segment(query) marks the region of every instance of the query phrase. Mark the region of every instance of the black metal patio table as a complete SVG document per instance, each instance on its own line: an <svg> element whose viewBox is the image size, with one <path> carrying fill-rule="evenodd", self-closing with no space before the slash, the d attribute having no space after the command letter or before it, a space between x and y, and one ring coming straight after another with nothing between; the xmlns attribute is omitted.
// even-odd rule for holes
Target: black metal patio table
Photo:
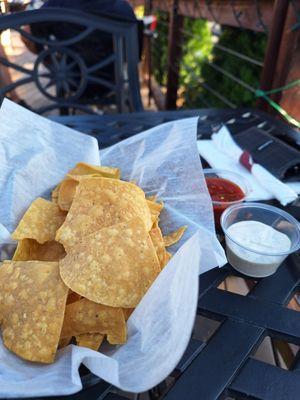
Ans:
<svg viewBox="0 0 300 400"><path fill-rule="evenodd" d="M237 399L285 400L300 400L300 349L297 353L289 370L254 359L253 355L266 336L277 339L300 346L300 313L286 307L293 295L300 291L300 254L292 254L272 277L261 279L247 279L251 281L251 289L246 296L217 288L228 276L241 276L230 265L212 270L200 276L199 283L200 287L197 318L207 318L215 322L216 329L213 334L202 340L194 333L182 359L169 378L147 394L148 398L174 400L208 400L232 398ZM131 114L96 116L71 116L54 118L60 122L97 138L101 149L142 131L167 121L199 115L198 138L209 138L215 126L226 122L233 135L254 125L291 144L296 148L300 149L300 134L285 124L260 111L247 109L239 110L204 109L163 112L146 112ZM128 394L117 391L107 383L88 373L83 374L83 382L84 388L80 393L66 398L85 399L126 400ZM300 202L284 208L299 220L300 216ZM146 398L144 393L140 398ZM280 205L273 201L276 206Z"/></svg>

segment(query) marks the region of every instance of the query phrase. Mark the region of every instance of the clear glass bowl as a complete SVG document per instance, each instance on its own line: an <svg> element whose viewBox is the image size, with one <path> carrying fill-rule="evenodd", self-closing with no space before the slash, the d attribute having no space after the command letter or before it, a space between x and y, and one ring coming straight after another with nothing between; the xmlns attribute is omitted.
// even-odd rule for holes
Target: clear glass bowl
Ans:
<svg viewBox="0 0 300 400"><path fill-rule="evenodd" d="M265 277L273 274L288 255L296 251L300 248L300 225L298 221L286 212L278 208L268 205L257 203L244 203L234 205L226 209L222 215L221 220L221 225L225 235L227 257L230 264L238 271L246 275L254 277ZM257 221L271 227L287 236L290 242L289 248L285 250L280 250L279 246L268 247L267 243L268 239L262 240L256 232L249 233L248 244L245 246L245 239L234 237L228 231L229 227L241 221ZM260 246L259 240L264 247L259 248Z"/></svg>

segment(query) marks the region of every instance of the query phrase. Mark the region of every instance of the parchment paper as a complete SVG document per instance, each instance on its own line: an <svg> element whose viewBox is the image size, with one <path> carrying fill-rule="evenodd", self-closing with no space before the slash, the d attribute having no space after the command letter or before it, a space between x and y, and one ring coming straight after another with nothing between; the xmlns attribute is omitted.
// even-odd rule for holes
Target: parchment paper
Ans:
<svg viewBox="0 0 300 400"><path fill-rule="evenodd" d="M170 248L174 256L155 281L128 321L128 342L122 346L106 348L105 354L71 345L60 351L54 364L50 365L33 364L22 360L6 349L0 340L0 398L72 394L79 391L82 387L78 369L81 362L94 373L121 389L132 392L146 391L164 379L176 366L183 354L191 335L197 306L199 274L226 262L223 250L215 236L211 203L205 184L196 144L197 118L191 118L162 125L120 143L101 153L101 164L121 167L123 179L136 180L148 194L156 194L166 205L161 217L164 234L182 225L188 225L188 229L180 245ZM99 164L99 153L94 139L44 119L6 100L0 111L0 208L0 245L2 242L2 255L9 250L7 232L13 230L21 215L35 197L46 194L76 162L81 161Z"/></svg>

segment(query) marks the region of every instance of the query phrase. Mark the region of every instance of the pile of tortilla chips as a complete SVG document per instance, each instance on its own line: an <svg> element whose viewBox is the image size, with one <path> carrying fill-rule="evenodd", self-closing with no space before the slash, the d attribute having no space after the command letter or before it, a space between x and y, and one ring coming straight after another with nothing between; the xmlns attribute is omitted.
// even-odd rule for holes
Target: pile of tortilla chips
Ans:
<svg viewBox="0 0 300 400"><path fill-rule="evenodd" d="M5 261L0 265L0 324L4 343L7 348L26 360L45 363L54 362L57 349L72 343L98 350L104 338L111 344L122 344L126 342L126 321L171 256L166 247L176 243L184 233L184 227L166 236L162 235L159 225L159 216L164 204L156 202L156 197L146 198L144 191L134 183L120 180L120 172L117 168L91 166L80 162L67 174L62 182L53 190L51 201L39 198L34 201L24 215L12 236L18 243L13 259Z"/></svg>

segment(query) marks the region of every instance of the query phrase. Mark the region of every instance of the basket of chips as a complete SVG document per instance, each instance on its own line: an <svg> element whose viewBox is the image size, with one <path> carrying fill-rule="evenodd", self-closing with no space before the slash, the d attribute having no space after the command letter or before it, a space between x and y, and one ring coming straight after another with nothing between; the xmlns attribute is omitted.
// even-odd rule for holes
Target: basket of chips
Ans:
<svg viewBox="0 0 300 400"><path fill-rule="evenodd" d="M77 368L83 363L95 374L124 390L135 392L145 391L161 381L172 371L181 357L189 340L196 311L199 273L220 265L224 262L223 252L214 234L212 209L197 152L196 141L197 118L165 124L119 143L100 154L94 149L97 145L90 137L84 145L84 136L76 132L72 145L73 151L57 166L56 162L65 152L65 141L61 139L63 133L69 136L70 130L6 102L0 111L0 121L4 126L0 137L2 142L12 131L5 132L5 120L10 112L18 113L14 128L18 137L18 124L29 124L48 132L35 136L40 148L29 157L16 137L9 146L19 155L13 161L8 153L2 164L13 171L14 184L6 188L6 195L0 201L0 207L7 207L0 233L2 263L0 267L0 375L6 381L0 390L0 398L13 395L17 397L74 393L82 388ZM48 186L42 173L51 170ZM11 205L18 201L20 211L16 214ZM32 162L37 168L37 177L32 176ZM45 158L45 149L55 156ZM24 390L25 381L33 383Z"/></svg>

